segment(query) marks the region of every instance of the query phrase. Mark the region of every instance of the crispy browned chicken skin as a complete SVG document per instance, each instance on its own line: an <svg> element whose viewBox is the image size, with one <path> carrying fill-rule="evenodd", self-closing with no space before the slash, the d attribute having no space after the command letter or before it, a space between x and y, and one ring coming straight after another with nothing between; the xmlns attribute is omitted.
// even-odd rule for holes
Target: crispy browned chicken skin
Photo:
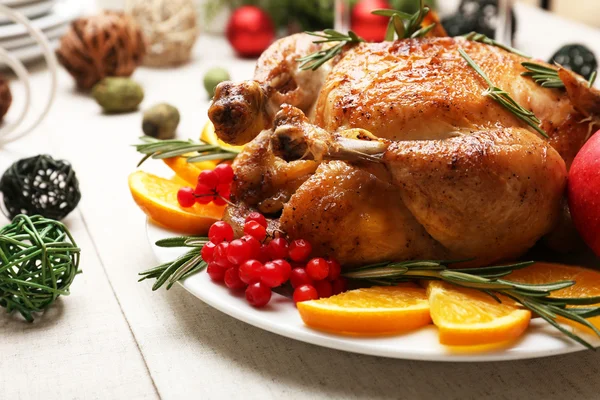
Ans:
<svg viewBox="0 0 600 400"><path fill-rule="evenodd" d="M552 230L558 215L566 181L567 167L590 133L590 124L597 121L599 98L597 91L588 89L574 73L559 71L568 90L545 89L521 74L524 58L492 46L456 38L426 38L354 45L316 71L299 71L297 59L318 49L309 35L299 34L277 41L259 59L254 81L220 84L209 114L220 138L235 144L250 142L234 164L236 179L233 192L240 208L227 210L231 220L254 208L278 218L278 228L291 237L310 239L319 254L333 256L349 266L388 260L458 258L473 258L473 266L517 258ZM495 84L510 93L519 104L535 113L551 139L545 139L484 93L487 83L459 56L458 49L463 47ZM239 114L231 119L232 110Z"/></svg>

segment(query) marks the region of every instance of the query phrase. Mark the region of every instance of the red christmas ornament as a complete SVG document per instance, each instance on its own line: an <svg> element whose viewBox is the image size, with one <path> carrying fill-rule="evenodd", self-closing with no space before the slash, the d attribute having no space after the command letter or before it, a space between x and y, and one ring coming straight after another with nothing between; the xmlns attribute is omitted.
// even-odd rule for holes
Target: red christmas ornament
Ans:
<svg viewBox="0 0 600 400"><path fill-rule="evenodd" d="M368 41L379 42L384 40L389 18L384 16L380 16L371 14L372 11L378 9L387 9L391 8L389 2L385 0L361 0L353 7L351 15L351 29L358 35Z"/></svg>
<svg viewBox="0 0 600 400"><path fill-rule="evenodd" d="M243 57L257 57L272 43L275 37L275 29L272 21L268 14L260 8L253 6L242 6L234 11L229 20L226 34L229 42L238 54Z"/></svg>

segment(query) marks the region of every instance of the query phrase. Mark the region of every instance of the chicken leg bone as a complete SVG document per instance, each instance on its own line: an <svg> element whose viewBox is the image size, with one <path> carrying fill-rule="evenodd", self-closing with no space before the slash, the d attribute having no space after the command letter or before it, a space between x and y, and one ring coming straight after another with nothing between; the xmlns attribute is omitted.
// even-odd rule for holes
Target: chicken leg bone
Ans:
<svg viewBox="0 0 600 400"><path fill-rule="evenodd" d="M286 37L277 41L264 52L258 61L253 80L240 82L224 82L217 86L213 103L209 109L209 117L215 126L215 130L220 139L228 143L240 145L250 142L264 129L270 128L274 116L282 104L290 104L310 114L334 60L329 61L317 71L300 70L298 59L332 44L312 43L316 38L304 33Z"/></svg>
<svg viewBox="0 0 600 400"><path fill-rule="evenodd" d="M302 159L310 159L318 161L338 159L350 161L359 160L378 162L389 145L389 141L376 138L369 132L362 129L350 129L341 131L335 135L317 126L310 123L302 111L289 105L283 105L281 109L276 115L274 123L274 132L271 143L275 154L287 161Z"/></svg>

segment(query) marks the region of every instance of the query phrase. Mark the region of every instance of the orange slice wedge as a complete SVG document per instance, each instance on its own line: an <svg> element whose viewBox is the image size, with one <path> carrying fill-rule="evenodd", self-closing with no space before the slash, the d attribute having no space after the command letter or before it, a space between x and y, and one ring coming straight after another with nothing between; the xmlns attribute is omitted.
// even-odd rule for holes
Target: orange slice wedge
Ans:
<svg viewBox="0 0 600 400"><path fill-rule="evenodd" d="M530 311L521 309L513 300L500 296L501 304L486 294L476 290L460 288L446 283L434 281L429 283L427 291L431 310L431 316L434 323L439 328L439 339L441 344L457 346L465 346L495 344L513 340L522 335L528 326L531 316Z"/></svg>
<svg viewBox="0 0 600 400"><path fill-rule="evenodd" d="M215 131L213 123L209 120L205 125L200 136L200 140L206 143L214 145L218 145L227 150L239 152L245 147L243 146L237 146L231 145L225 142L218 138Z"/></svg>
<svg viewBox="0 0 600 400"><path fill-rule="evenodd" d="M136 171L129 176L129 187L134 200L150 219L158 224L182 234L201 235L206 235L211 225L216 221L221 219L225 207L212 204L204 205L196 204L188 209L180 207L177 200L177 192L182 186L175 181L166 179L141 171Z"/></svg>
<svg viewBox="0 0 600 400"><path fill-rule="evenodd" d="M515 271L504 279L525 283L540 284L567 280L571 280L577 283L572 286L552 293L552 297L563 298L570 298L593 297L600 296L600 272L587 268L557 264L545 263L540 262L523 269ZM595 326L600 328L600 316L588 319ZM559 318L564 322L578 326L582 326L574 321Z"/></svg>
<svg viewBox="0 0 600 400"><path fill-rule="evenodd" d="M300 315L305 324L313 328L348 335L386 335L407 332L427 325L431 323L428 300L424 289L410 286L398 286L394 287L375 287L353 290L328 298L297 303Z"/></svg>
<svg viewBox="0 0 600 400"><path fill-rule="evenodd" d="M190 186L194 187L196 186L199 174L204 170L209 169L214 169L217 164L217 161L207 161L196 163L188 163L186 157L180 157L182 156L164 159L163 162L179 177L185 180Z"/></svg>

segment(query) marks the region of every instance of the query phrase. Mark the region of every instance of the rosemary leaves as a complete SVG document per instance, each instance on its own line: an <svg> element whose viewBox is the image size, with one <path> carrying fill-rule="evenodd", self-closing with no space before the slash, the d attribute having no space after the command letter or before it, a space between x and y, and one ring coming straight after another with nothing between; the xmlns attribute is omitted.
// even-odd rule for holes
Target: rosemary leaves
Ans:
<svg viewBox="0 0 600 400"><path fill-rule="evenodd" d="M350 30L347 35L331 29L327 29L322 32L306 32L310 35L321 38L322 39L312 42L317 44L337 42L337 44L333 46L308 55L297 60L300 64L299 68L303 70L316 70L324 64L335 57L342 52L344 46L350 43L357 43L365 41Z"/></svg>
<svg viewBox="0 0 600 400"><path fill-rule="evenodd" d="M372 14L376 15L385 16L390 18L385 36L386 41L393 41L396 35L398 39L423 37L436 26L435 22L425 27L422 26L423 20L430 10L429 6L425 6L423 0L420 0L420 6L418 11L413 14L409 14L398 10L388 9L380 9L372 11Z"/></svg>
<svg viewBox="0 0 600 400"><path fill-rule="evenodd" d="M154 268L138 273L141 277L138 282L148 279L156 279L151 289L154 291L167 284L166 289L170 289L175 283L192 275L201 271L207 267L207 263L202 259L201 252L202 248L210 240L205 237L187 237L183 236L165 239L157 241L156 246L165 248L180 247L193 249L178 257L175 261L162 264Z"/></svg>
<svg viewBox="0 0 600 400"><path fill-rule="evenodd" d="M181 156L186 157L188 162L198 162L210 160L223 160L234 159L239 153L239 151L224 148L218 145L213 145L202 142L197 142L190 140L159 140L148 136L140 137L141 143L134 145L137 151L145 155L138 164L139 167L145 161L150 158L155 159L163 159Z"/></svg>
<svg viewBox="0 0 600 400"><path fill-rule="evenodd" d="M526 109L520 105L511 97L509 93L495 86L488 77L468 54L461 48L458 49L459 53L467 63L470 66L484 79L489 86L484 93L485 96L489 96L516 116L537 131L541 135L546 138L548 138L547 134L540 126L540 120L536 117L534 113Z"/></svg>
<svg viewBox="0 0 600 400"><path fill-rule="evenodd" d="M520 64L528 71L521 73L521 76L526 76L530 77L539 85L546 88L564 88L564 84L560 78L556 69L541 64L530 62L524 62Z"/></svg>
<svg viewBox="0 0 600 400"><path fill-rule="evenodd" d="M374 10L372 13L376 15L385 16L390 18L386 35L386 40L393 41L396 34L399 39L422 37L434 28L436 24L432 24L425 27L422 26L423 20L430 10L429 7L425 6L423 0L420 0L420 6L418 11L413 14L406 13L398 10L385 9L379 10ZM303 70L316 70L324 64L341 53L347 44L364 42L364 39L358 36L351 30L346 34L331 29L327 29L322 32L306 32L310 35L321 38L312 42L317 44L330 43L338 43L335 45L308 55L297 60L300 63L299 68Z"/></svg>
<svg viewBox="0 0 600 400"><path fill-rule="evenodd" d="M520 64L528 71L521 73L521 76L529 76L539 85L546 88L559 88L563 89L565 86L558 74L558 70L538 63L528 62L524 62ZM597 76L597 71L594 71L590 76L588 83L588 88L592 88Z"/></svg>
<svg viewBox="0 0 600 400"><path fill-rule="evenodd" d="M472 41L486 44L501 48L507 51L526 58L531 58L530 56L524 53L519 50L507 45L502 44L490 38L483 34L475 32L471 32L463 36L466 39Z"/></svg>

